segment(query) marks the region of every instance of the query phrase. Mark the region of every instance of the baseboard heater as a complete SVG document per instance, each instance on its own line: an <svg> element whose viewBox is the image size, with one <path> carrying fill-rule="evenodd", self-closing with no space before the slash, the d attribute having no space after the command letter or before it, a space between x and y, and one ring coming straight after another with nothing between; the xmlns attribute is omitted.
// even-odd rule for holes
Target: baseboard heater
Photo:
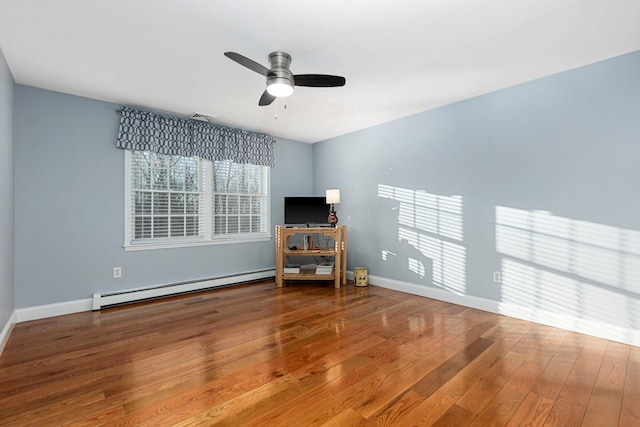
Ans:
<svg viewBox="0 0 640 427"><path fill-rule="evenodd" d="M199 280L132 289L114 292L98 293L93 293L92 310L99 310L102 308L169 296L193 292L230 285L243 283L275 277L275 269L269 269L246 273Z"/></svg>

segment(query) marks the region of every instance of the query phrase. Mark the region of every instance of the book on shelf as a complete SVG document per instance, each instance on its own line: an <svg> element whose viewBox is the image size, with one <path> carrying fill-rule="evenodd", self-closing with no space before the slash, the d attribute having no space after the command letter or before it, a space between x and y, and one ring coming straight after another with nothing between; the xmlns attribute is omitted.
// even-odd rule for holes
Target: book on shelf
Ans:
<svg viewBox="0 0 640 427"><path fill-rule="evenodd" d="M303 249L306 250L310 250L314 248L313 243L313 236L309 235L305 235L303 239Z"/></svg>
<svg viewBox="0 0 640 427"><path fill-rule="evenodd" d="M334 263L321 263L316 266L316 275L328 275L332 274L334 265Z"/></svg>
<svg viewBox="0 0 640 427"><path fill-rule="evenodd" d="M286 264L283 269L283 273L290 274L295 274L300 273L300 267L302 267L298 264Z"/></svg>

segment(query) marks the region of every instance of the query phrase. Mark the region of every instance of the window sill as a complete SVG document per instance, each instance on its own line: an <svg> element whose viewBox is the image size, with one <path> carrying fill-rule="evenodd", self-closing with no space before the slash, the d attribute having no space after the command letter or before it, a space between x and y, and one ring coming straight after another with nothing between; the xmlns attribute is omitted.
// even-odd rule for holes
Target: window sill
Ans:
<svg viewBox="0 0 640 427"><path fill-rule="evenodd" d="M271 241L271 235L264 235L262 236L232 237L228 238L221 238L214 240L182 241L184 242L155 242L131 244L124 244L123 247L125 251L139 251L161 249L168 249L188 247L193 247L217 245L253 243L258 242Z"/></svg>

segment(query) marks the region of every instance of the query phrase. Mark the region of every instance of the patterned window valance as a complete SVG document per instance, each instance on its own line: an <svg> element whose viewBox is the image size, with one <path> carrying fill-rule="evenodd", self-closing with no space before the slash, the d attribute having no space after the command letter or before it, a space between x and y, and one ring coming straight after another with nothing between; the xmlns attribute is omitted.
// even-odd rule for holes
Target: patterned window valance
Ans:
<svg viewBox="0 0 640 427"><path fill-rule="evenodd" d="M209 123L171 117L167 117L151 112L126 107L122 109L120 125L116 144L118 148L139 151L148 151L166 154L194 157L198 157L209 160L230 160L235 163L274 166L273 146L275 139L270 136L238 129L218 127Z"/></svg>

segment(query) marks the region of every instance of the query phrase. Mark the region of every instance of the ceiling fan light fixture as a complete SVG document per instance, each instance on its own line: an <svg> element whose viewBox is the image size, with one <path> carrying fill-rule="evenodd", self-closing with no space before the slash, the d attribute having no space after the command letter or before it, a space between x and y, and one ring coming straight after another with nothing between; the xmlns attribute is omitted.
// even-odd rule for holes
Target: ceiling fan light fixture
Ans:
<svg viewBox="0 0 640 427"><path fill-rule="evenodd" d="M267 84L267 92L271 95L275 97L287 97L291 95L294 90L293 86L287 79L283 79L277 78Z"/></svg>
<svg viewBox="0 0 640 427"><path fill-rule="evenodd" d="M269 60L271 67L268 68L246 57L237 53L228 51L223 54L228 58L253 71L266 77L266 89L261 96L258 102L258 106L266 106L271 104L275 100L280 97L288 97L294 92L294 86L319 87L335 87L344 86L346 81L344 77L331 75L317 74L301 74L293 75L289 67L291 63L291 55L281 51L276 51L269 54Z"/></svg>

